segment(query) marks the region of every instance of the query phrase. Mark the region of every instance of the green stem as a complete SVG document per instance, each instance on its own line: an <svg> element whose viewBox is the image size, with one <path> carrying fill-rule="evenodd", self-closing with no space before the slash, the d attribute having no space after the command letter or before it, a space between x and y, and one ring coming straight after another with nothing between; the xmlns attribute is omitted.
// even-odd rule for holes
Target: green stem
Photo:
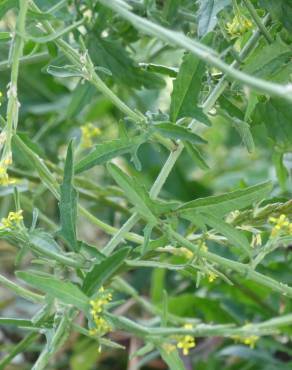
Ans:
<svg viewBox="0 0 292 370"><path fill-rule="evenodd" d="M143 338L148 337L164 337L176 335L182 335L180 336L191 335L197 337L220 336L227 337L238 336L247 337L251 335L263 336L278 332L280 328L291 325L292 321L292 314L287 315L262 322L258 324L247 324L240 327L236 327L232 324L220 325L212 325L200 324L196 325L192 328L161 327L148 327L137 323L124 317L113 315L114 314L105 313L106 317L112 322L115 328L127 331Z"/></svg>
<svg viewBox="0 0 292 370"><path fill-rule="evenodd" d="M31 250L38 253L39 255L48 257L58 262L63 265L75 268L86 268L85 262L76 261L76 260L66 256L59 253L55 253L54 251L50 250L44 250L46 249L40 247L36 244L31 244L30 242L29 246Z"/></svg>
<svg viewBox="0 0 292 370"><path fill-rule="evenodd" d="M39 334L34 332L31 332L26 336L12 349L10 351L0 362L0 370L5 370L9 364L13 359L15 357L20 353L24 352L34 341L38 338Z"/></svg>
<svg viewBox="0 0 292 370"><path fill-rule="evenodd" d="M19 69L20 59L23 52L25 32L25 28L26 16L28 8L28 0L19 1L19 13L17 18L16 29L12 46L11 59L12 63L11 68L11 76L8 90L7 94L8 96L7 113L6 118L7 122L6 131L6 141L3 155L5 159L10 157L11 149L11 141L14 129L16 130L18 122L19 107L19 103L17 95L17 86Z"/></svg>
<svg viewBox="0 0 292 370"><path fill-rule="evenodd" d="M218 99L227 87L228 86L228 82L226 78L226 75L224 75L217 84L215 88L212 91L212 92L205 101L202 106L203 112L208 113L209 111L215 104ZM260 37L261 33L258 29L253 34L240 52L239 57L240 60L244 60L250 52L251 52L258 41ZM234 68L238 68L240 65L240 61L236 60L230 65ZM263 19L263 23L266 24L269 20L269 15L268 15Z"/></svg>
<svg viewBox="0 0 292 370"><path fill-rule="evenodd" d="M134 289L131 285L127 283L127 281L119 277L115 277L114 281L113 281L112 285L114 289L128 295L138 304L150 313L157 316L161 317L163 314L163 310L157 306L149 302L149 301L139 294L139 292ZM194 324L198 324L201 320L188 317L181 317L170 313L169 312L167 316L169 321L175 324L183 324L187 322Z"/></svg>
<svg viewBox="0 0 292 370"><path fill-rule="evenodd" d="M80 205L78 205L78 208L81 213L90 221L95 225L102 229L106 233L111 235L115 235L119 230L118 229L107 224L100 220L94 216L83 207ZM133 233L127 233L123 236L128 240L138 244L143 244L144 238L141 236L137 234Z"/></svg>
<svg viewBox="0 0 292 370"><path fill-rule="evenodd" d="M249 12L255 23L258 27L261 32L268 42L271 43L273 42L273 38L272 38L264 24L259 16L256 11L253 5L250 1L251 0L243 0Z"/></svg>
<svg viewBox="0 0 292 370"><path fill-rule="evenodd" d="M42 52L31 55L23 56L19 58L19 61L20 65L26 65L33 64L41 62L48 60L49 56L50 55L46 52ZM5 61L0 62L0 71L3 71L9 68L10 67L10 63L9 60L5 60Z"/></svg>
<svg viewBox="0 0 292 370"><path fill-rule="evenodd" d="M45 297L30 291L11 281L2 275L0 275L0 284L4 286L12 291L19 296L32 302L37 303L44 303L44 298Z"/></svg>
<svg viewBox="0 0 292 370"><path fill-rule="evenodd" d="M60 322L52 338L47 342L46 346L40 355L33 367L32 370L42 370L46 368L50 360L61 346L64 340L69 334L69 327L71 324L70 320L72 315L72 310L71 314L68 309L62 314Z"/></svg>
<svg viewBox="0 0 292 370"><path fill-rule="evenodd" d="M100 0L101 3L115 11L143 32L180 47L189 51L193 54L207 63L219 69L232 79L238 81L247 86L265 94L272 96L277 96L292 102L292 88L291 84L283 85L267 81L245 73L236 69L222 61L217 57L211 49L209 51L202 49L202 45L198 42L177 32L170 30L134 14L121 5L121 3L111 0Z"/></svg>
<svg viewBox="0 0 292 370"><path fill-rule="evenodd" d="M267 287L274 291L283 294L281 295L292 297L292 288L287 285L277 281L253 270L250 265L244 264L236 261L230 260L215 254L207 251L203 251L199 246L192 243L171 228L167 228L168 234L182 245L194 253L204 258L213 263L217 264L223 268L238 272L246 277L246 279L249 279L257 283Z"/></svg>

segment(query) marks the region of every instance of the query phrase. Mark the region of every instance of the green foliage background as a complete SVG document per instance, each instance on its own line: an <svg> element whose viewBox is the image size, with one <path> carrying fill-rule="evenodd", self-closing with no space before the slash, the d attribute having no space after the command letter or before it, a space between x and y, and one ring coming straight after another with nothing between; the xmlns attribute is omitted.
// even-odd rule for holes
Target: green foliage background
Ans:
<svg viewBox="0 0 292 370"><path fill-rule="evenodd" d="M34 0L0 0L0 30L1 150L0 169L5 168L15 183L0 187L0 215L5 219L10 212L23 210L24 221L0 230L0 369L129 369L164 369L179 370L228 369L255 370L290 369L292 365L291 328L292 318L291 235L284 226L275 237L270 217L278 218L283 214L292 221L291 185L292 151L292 62L292 0L286 0L160 0ZM91 336L89 330L94 327L89 300L98 299L101 286L113 294L113 299L100 314L113 327L110 333ZM186 334L195 337L196 345L186 357L176 348L169 352L166 343L176 345ZM255 348L244 345L244 339L257 336ZM7 168L5 161L11 152L13 161ZM184 328L184 324L193 324L191 329Z"/></svg>

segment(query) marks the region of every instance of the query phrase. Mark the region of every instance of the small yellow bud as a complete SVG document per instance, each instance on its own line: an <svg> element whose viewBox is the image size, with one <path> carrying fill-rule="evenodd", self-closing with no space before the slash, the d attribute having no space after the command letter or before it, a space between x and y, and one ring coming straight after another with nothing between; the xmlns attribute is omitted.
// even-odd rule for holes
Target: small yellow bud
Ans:
<svg viewBox="0 0 292 370"><path fill-rule="evenodd" d="M188 355L190 349L195 347L196 346L195 339L193 336L189 335L186 335L181 337L177 343L177 348L182 349L183 355ZM185 324L184 327L186 329L191 329L194 327L190 324Z"/></svg>

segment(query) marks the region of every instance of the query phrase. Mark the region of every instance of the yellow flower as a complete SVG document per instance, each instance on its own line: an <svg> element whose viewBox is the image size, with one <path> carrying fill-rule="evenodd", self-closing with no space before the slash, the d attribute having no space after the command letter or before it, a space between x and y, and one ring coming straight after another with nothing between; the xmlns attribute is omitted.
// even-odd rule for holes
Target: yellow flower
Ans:
<svg viewBox="0 0 292 370"><path fill-rule="evenodd" d="M188 355L190 349L195 347L196 343L195 344L195 339L193 336L189 335L184 335L186 336L181 337L178 342L177 344L177 348L182 349L183 355ZM194 327L190 324L185 324L184 327L186 329L191 329Z"/></svg>
<svg viewBox="0 0 292 370"><path fill-rule="evenodd" d="M13 184L17 181L15 179L9 178L9 176L7 172L7 167L12 164L12 154L10 150L9 152L5 154L2 158L0 162L0 185L5 186L7 186L11 184ZM0 145L4 144L1 142L3 141L4 143L6 139L6 135L4 131L2 131L2 133L0 135Z"/></svg>
<svg viewBox="0 0 292 370"><path fill-rule="evenodd" d="M10 212L8 216L8 218L11 222L12 221L16 223L20 223L23 219L23 215L22 217L23 210L20 210L16 212Z"/></svg>
<svg viewBox="0 0 292 370"><path fill-rule="evenodd" d="M239 342L243 344L247 345L251 348L254 349L255 345L259 338L258 336L253 335L248 337L233 336L232 339L233 339L237 342Z"/></svg>
<svg viewBox="0 0 292 370"><path fill-rule="evenodd" d="M107 321L102 317L102 313L104 309L104 306L109 303L112 299L112 297L111 293L106 293L103 287L101 287L98 292L98 296L93 300L90 300L91 311L90 312L92 316L95 326L95 328L90 329L89 334L92 335L97 335L95 334L103 335L110 331L112 329L111 328Z"/></svg>
<svg viewBox="0 0 292 370"><path fill-rule="evenodd" d="M211 284L215 279L216 281L217 276L214 272L210 271L208 276L208 280Z"/></svg>
<svg viewBox="0 0 292 370"><path fill-rule="evenodd" d="M240 36L247 32L248 30L252 28L253 25L252 22L243 15L238 15L235 15L232 21L227 23L226 26L227 31L233 39L234 38Z"/></svg>
<svg viewBox="0 0 292 370"><path fill-rule="evenodd" d="M281 233L281 232L291 234L292 230L292 225L289 221L288 217L286 215L282 214L277 218L273 217L271 217L269 218L269 222L274 224L274 228L273 226L271 233L271 236L274 237Z"/></svg>
<svg viewBox="0 0 292 370"><path fill-rule="evenodd" d="M256 343L259 338L258 336L249 336L251 337L247 337L243 339L243 344L250 346L250 348L254 349L252 348L254 348Z"/></svg>
<svg viewBox="0 0 292 370"><path fill-rule="evenodd" d="M23 219L22 213L24 212L21 210L20 210L16 212L9 212L8 216L6 218L2 218L1 222L2 224L0 227L0 229L11 229L16 227L20 224Z"/></svg>
<svg viewBox="0 0 292 370"><path fill-rule="evenodd" d="M82 139L81 143L84 148L90 148L93 144L93 139L100 135L101 133L100 129L99 128L94 126L92 123L88 123L81 127Z"/></svg>

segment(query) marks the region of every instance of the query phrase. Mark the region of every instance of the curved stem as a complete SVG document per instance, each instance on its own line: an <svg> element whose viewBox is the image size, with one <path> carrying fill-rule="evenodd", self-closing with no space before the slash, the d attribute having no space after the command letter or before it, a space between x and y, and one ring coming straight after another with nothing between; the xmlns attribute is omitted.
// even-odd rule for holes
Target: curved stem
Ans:
<svg viewBox="0 0 292 370"><path fill-rule="evenodd" d="M292 84L283 85L267 81L245 73L234 68L218 58L211 49L208 51L202 48L200 43L180 33L170 30L152 22L133 13L121 5L121 3L113 0L99 0L103 5L110 8L115 11L130 22L138 29L148 34L153 36L189 51L193 54L207 63L217 68L226 74L230 78L258 91L271 96L277 96L292 102Z"/></svg>

